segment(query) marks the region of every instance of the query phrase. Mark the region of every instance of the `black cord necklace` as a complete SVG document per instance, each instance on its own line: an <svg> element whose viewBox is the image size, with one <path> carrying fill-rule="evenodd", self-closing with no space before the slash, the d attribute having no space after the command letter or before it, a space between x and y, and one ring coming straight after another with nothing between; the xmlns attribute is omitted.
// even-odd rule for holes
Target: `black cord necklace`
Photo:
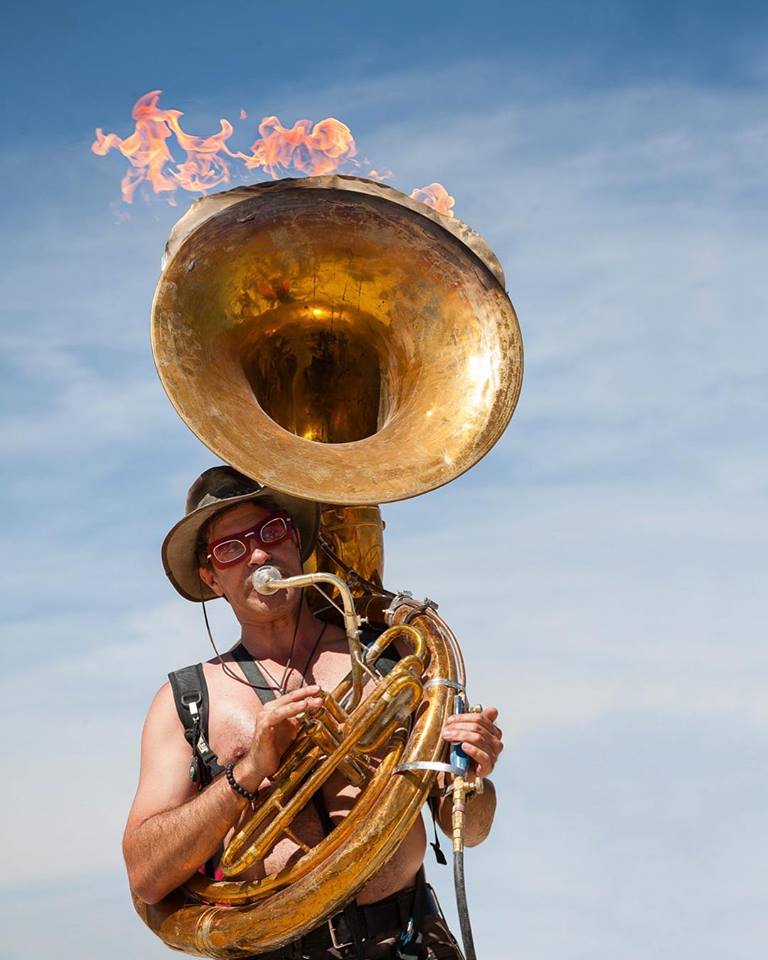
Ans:
<svg viewBox="0 0 768 960"><path fill-rule="evenodd" d="M294 669L291 663L292 651L283 674L282 680L279 684L274 676L263 661L258 661L260 668L266 673L268 678L277 685L274 689L283 695L287 692L287 682ZM302 680L301 686L306 685L306 672L315 655L327 627L327 623L324 623L318 635L306 661L303 670L299 672Z"/></svg>
<svg viewBox="0 0 768 960"><path fill-rule="evenodd" d="M223 672L232 679L255 690L265 690L284 695L286 691L286 682L292 671L292 660L297 638L302 606L304 600L302 591L302 597L298 608L290 651L281 683L277 682L275 678L262 662L256 661L276 686L266 686L253 683L237 675L224 660L214 641L206 608L205 601L201 600L202 609L208 637ZM317 650L327 627L325 622L322 627L301 673L303 687L306 683L306 673Z"/></svg>

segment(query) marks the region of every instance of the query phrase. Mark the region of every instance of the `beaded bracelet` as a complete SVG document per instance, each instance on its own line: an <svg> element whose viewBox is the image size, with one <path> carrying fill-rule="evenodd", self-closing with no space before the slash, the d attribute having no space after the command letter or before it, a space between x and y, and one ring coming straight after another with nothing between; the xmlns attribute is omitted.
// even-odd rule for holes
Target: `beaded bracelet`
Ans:
<svg viewBox="0 0 768 960"><path fill-rule="evenodd" d="M253 805L257 802L258 798L257 794L250 791L245 788L235 780L233 771L234 763L229 763L225 768L225 773L227 781L232 789L239 795L248 800Z"/></svg>

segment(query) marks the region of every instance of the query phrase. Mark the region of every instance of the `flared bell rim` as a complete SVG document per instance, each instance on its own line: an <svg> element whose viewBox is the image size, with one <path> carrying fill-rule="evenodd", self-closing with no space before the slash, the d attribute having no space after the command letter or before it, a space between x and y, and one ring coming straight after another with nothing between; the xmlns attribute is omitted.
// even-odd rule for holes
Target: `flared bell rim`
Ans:
<svg viewBox="0 0 768 960"><path fill-rule="evenodd" d="M350 178L331 177L279 182L269 189L243 188L220 195L216 212L206 215L194 206L171 236L168 259L153 302L153 350L161 382L182 419L214 454L244 473L293 496L326 503L365 505L406 499L440 487L467 471L493 448L513 414L522 383L522 342L515 312L492 266L499 262L481 239L462 224L446 230L444 217L401 194L395 203L393 188L355 179L351 190ZM175 301L179 287L210 268L210 260L226 260L220 245L229 243L235 257L240 239L262 219L298 230L303 217L316 216L319 208L330 219L341 210L351 223L384 223L396 240L402 234L417 238L418 254L443 262L468 289L465 299L478 301L482 320L470 358L484 364L489 353L487 384L476 390L480 398L468 417L460 386L447 385L439 366L426 354L413 378L421 386L374 435L348 443L321 443L296 435L268 417L243 381L233 387L236 399L215 396L225 361L214 353L198 314L180 333L174 325L183 311ZM210 360L180 371L178 357L186 349ZM470 232L487 252L486 260L460 236ZM459 321L450 332L454 339L465 334ZM467 322L474 323L475 314L465 306ZM440 341L440 334L427 333L431 340Z"/></svg>

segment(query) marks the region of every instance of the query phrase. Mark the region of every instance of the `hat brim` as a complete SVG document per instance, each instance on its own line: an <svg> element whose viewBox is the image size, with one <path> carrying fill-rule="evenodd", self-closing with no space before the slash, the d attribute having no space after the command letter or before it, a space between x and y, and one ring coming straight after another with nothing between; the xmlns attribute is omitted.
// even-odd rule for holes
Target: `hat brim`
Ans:
<svg viewBox="0 0 768 960"><path fill-rule="evenodd" d="M300 535L302 564L308 559L314 547L319 525L319 506L312 501L304 500L264 487L260 491L229 498L219 499L189 513L170 530L163 543L161 552L164 569L174 587L185 599L196 602L214 599L218 597L199 576L199 565L196 553L196 546L200 529L211 516L243 502L254 501L267 497L288 513Z"/></svg>

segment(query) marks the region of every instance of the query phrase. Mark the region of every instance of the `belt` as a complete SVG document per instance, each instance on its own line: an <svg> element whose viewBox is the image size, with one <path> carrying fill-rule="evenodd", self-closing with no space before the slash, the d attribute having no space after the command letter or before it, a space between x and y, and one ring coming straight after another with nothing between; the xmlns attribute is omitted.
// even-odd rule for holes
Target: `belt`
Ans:
<svg viewBox="0 0 768 960"><path fill-rule="evenodd" d="M351 926L357 927L359 939L372 941L386 933L402 930L411 913L414 896L414 888L409 888L375 903L359 905L353 902L343 910L329 918L325 923L310 931L301 938L301 945L316 948L343 948L353 944L355 939ZM424 893L424 915L431 915L438 912L437 904L430 888L426 887Z"/></svg>

